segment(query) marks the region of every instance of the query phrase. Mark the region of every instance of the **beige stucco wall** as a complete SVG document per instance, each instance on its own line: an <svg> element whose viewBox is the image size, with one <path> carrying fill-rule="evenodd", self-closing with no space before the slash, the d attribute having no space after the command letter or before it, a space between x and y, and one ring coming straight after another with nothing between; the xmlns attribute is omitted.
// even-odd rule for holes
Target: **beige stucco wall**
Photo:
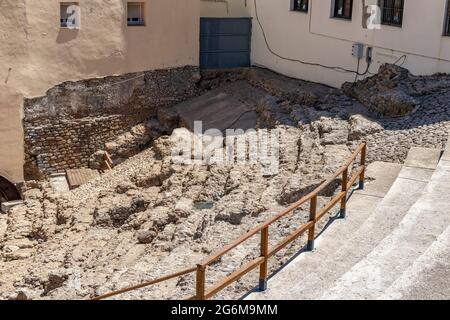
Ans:
<svg viewBox="0 0 450 320"><path fill-rule="evenodd" d="M251 0L200 0L201 17L246 17L249 15L248 6L251 2Z"/></svg>
<svg viewBox="0 0 450 320"><path fill-rule="evenodd" d="M21 122L22 116L22 108L23 96L16 91L2 86L0 93L0 175L4 176L9 179L21 180L23 176L22 168L23 158L23 135Z"/></svg>
<svg viewBox="0 0 450 320"><path fill-rule="evenodd" d="M17 180L21 179L23 158L22 133L18 131L17 126L20 122L23 97L34 97L44 95L47 90L55 85L68 80L76 80L141 71L188 65L198 65L199 47L199 0L184 0L181 8L179 0L139 0L146 3L145 14L146 26L126 27L126 0L78 0L81 10L81 28L77 30L63 29L59 27L60 9L60 1L56 0L39 1L35 0L0 0L0 6L0 96L0 169L7 172Z"/></svg>
<svg viewBox="0 0 450 320"><path fill-rule="evenodd" d="M404 67L416 74L432 74L438 72L450 72L450 37L442 37L447 4L447 0L435 0L431 1L415 0L405 0L404 20L402 28L382 25L381 30L370 30L362 28L363 9L362 0L354 0L352 21L330 18L331 12L332 0L310 0L310 9L308 13L290 12L290 0L257 0L259 16L265 30L269 44L274 51L284 57L356 70L357 60L351 56L352 43L360 42L374 47L374 62L369 71L376 72L381 63L394 62L403 55L408 55ZM276 57L268 51L256 19L253 19L252 58L253 64L267 67L287 75L340 87L344 81L354 81L354 75L287 61ZM240 10L246 10L248 16L255 18L254 0L243 1L239 0L227 0L233 7L241 6ZM234 13L228 13L215 6L214 16L232 17ZM208 7L202 6L202 16L209 16ZM377 0L367 0L365 4L374 4ZM365 64L363 60L360 67L365 70Z"/></svg>

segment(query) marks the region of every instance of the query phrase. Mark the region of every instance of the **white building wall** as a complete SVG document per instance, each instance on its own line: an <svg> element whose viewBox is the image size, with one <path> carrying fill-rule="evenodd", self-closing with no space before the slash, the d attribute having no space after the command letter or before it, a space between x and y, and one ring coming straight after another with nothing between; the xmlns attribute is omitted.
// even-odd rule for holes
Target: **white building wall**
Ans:
<svg viewBox="0 0 450 320"><path fill-rule="evenodd" d="M251 0L200 0L201 12L201 17L248 17L249 15L248 5Z"/></svg>
<svg viewBox="0 0 450 320"><path fill-rule="evenodd" d="M234 6L241 6L240 10L246 12L247 16L253 17L252 60L253 65L260 65L290 76L327 84L338 87L345 81L354 81L355 74L342 72L285 60L277 57L268 50L255 14L255 1L257 6L259 19L265 31L268 43L274 52L286 58L356 70L358 60L351 55L352 43L360 42L373 47L373 63L369 71L375 73L380 65L387 62L393 63L406 54L403 66L415 74L432 74L438 72L450 72L450 37L443 36L444 23L447 7L447 0L424 1L420 0L406 0L402 28L382 25L380 30L363 29L363 0L354 0L352 21L331 18L332 0L309 0L309 13L290 11L290 0L228 0ZM222 11L215 7L214 16L232 17L233 13ZM201 16L207 16L209 9L202 4ZM361 73L366 69L365 60L361 60ZM367 0L365 4L374 4L377 0Z"/></svg>

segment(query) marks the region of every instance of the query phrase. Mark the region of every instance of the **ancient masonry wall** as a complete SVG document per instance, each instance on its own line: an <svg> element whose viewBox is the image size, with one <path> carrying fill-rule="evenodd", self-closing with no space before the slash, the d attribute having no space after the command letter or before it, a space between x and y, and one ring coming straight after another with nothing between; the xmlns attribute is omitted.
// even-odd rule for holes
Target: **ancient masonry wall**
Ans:
<svg viewBox="0 0 450 320"><path fill-rule="evenodd" d="M153 123L153 131L146 136L157 135L155 121L160 110L197 95L197 83L200 78L198 68L193 66L178 68L152 71L73 82L66 82L50 89L45 96L24 100L24 118L23 123L25 138L25 159L24 172L26 180L37 179L49 174L63 171L70 168L88 167L90 157L99 150L105 150L105 145L121 135L127 135L132 128L140 124ZM133 139L128 139L126 144L134 144ZM142 139L137 139L135 143L143 143ZM138 150L132 146L130 150ZM166 127L161 123L161 128Z"/></svg>

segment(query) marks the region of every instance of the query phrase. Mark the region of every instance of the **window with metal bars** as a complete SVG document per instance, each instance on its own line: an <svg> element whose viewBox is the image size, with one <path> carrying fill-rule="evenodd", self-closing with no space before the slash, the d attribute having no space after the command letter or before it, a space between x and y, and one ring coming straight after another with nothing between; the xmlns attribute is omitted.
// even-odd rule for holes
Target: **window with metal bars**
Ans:
<svg viewBox="0 0 450 320"><path fill-rule="evenodd" d="M339 18L351 20L352 16L353 2L353 0L334 0L334 11L333 15L335 18Z"/></svg>
<svg viewBox="0 0 450 320"><path fill-rule="evenodd" d="M291 0L291 10L294 11L308 12L309 4L309 0Z"/></svg>
<svg viewBox="0 0 450 320"><path fill-rule="evenodd" d="M382 24L396 26L402 26L404 5L404 0L381 0L381 15L382 13L381 22Z"/></svg>
<svg viewBox="0 0 450 320"><path fill-rule="evenodd" d="M127 5L127 22L128 26L143 26L145 25L144 12L145 4L142 2L128 2Z"/></svg>
<svg viewBox="0 0 450 320"><path fill-rule="evenodd" d="M445 26L444 35L449 36L450 36L450 0L448 0L446 13Z"/></svg>

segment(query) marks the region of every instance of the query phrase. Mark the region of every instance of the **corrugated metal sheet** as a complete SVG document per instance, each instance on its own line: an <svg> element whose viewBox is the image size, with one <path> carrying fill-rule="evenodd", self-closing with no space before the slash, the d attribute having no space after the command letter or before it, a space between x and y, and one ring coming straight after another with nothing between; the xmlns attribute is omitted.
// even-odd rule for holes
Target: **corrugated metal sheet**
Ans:
<svg viewBox="0 0 450 320"><path fill-rule="evenodd" d="M216 69L225 68L246 67L250 66L251 33L252 29L252 22L251 18L201 18L200 35L200 66L204 69Z"/></svg>

